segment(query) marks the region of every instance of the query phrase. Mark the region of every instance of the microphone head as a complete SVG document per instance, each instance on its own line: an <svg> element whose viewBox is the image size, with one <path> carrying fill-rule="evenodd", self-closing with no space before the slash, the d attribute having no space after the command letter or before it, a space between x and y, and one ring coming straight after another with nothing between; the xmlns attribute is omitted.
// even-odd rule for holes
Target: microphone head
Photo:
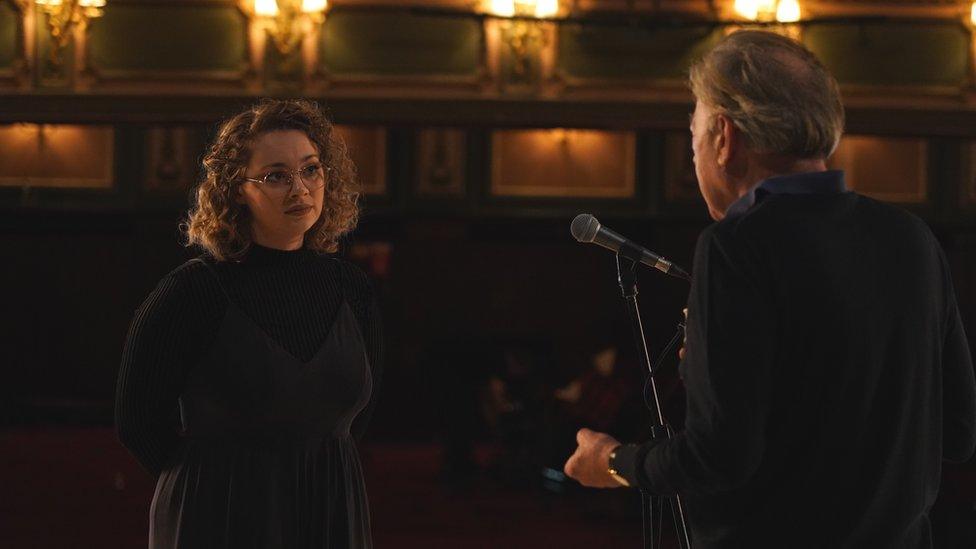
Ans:
<svg viewBox="0 0 976 549"><path fill-rule="evenodd" d="M589 214L579 214L573 220L571 224L571 234L577 241L587 243L593 242L601 226L598 220L593 216Z"/></svg>

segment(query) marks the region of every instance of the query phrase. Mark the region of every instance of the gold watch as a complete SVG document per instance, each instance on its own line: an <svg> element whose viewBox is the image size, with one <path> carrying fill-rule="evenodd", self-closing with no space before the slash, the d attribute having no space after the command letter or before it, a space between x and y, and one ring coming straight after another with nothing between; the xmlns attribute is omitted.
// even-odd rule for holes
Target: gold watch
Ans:
<svg viewBox="0 0 976 549"><path fill-rule="evenodd" d="M618 446L612 450L609 456L608 471L609 475L622 486L626 487L630 487L630 483L622 476L619 473L613 466L616 455L617 449L621 447Z"/></svg>

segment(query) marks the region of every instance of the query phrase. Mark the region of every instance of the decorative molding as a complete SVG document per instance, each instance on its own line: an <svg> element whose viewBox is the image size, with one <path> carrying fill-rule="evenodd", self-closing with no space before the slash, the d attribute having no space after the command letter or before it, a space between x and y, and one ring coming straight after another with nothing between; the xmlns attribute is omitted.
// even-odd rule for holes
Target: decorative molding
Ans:
<svg viewBox="0 0 976 549"><path fill-rule="evenodd" d="M426 198L441 197L459 198L465 194L466 164L466 134L464 130L445 128L424 128L417 132L415 194Z"/></svg>
<svg viewBox="0 0 976 549"><path fill-rule="evenodd" d="M31 68L33 64L33 24L35 17L32 7L33 3L31 0L0 0L0 4L9 4L15 13L20 14L19 20L16 31L17 41L15 48L15 57L11 68L0 68L0 89L7 87L18 89L25 89L29 87L31 76Z"/></svg>

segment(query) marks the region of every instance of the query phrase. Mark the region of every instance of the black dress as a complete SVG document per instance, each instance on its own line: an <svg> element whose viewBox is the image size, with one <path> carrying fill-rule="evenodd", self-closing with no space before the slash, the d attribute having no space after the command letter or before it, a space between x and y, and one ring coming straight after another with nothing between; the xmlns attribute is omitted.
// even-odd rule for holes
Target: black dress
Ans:
<svg viewBox="0 0 976 549"><path fill-rule="evenodd" d="M241 264L234 267L194 260L179 270L204 286L206 276L223 301L222 314L204 351L178 382L178 439L162 459L150 516L150 547L361 548L371 547L366 491L353 435L372 399L375 351L369 352L365 334L376 337L371 303L358 317L353 308L362 309L362 287L348 295L358 284L343 281L356 271L350 265L305 251L289 252L258 248ZM286 271L320 291L322 282L334 282L337 294L310 291L307 305L335 309L334 318L315 348L288 350L249 314L263 309L244 310L236 300L248 301L247 281L271 280ZM141 455L148 447L139 440L153 435L139 432L139 383L145 364L132 360L150 322L143 307L134 322L120 376L118 414L120 436L151 471L153 455ZM309 320L298 307L297 322L263 322L274 331L293 323L292 330L301 331ZM173 312L147 299L150 316ZM225 292L222 278L234 292ZM281 321L289 311L278 310ZM178 337L169 343L187 343ZM194 340L188 332L183 339Z"/></svg>

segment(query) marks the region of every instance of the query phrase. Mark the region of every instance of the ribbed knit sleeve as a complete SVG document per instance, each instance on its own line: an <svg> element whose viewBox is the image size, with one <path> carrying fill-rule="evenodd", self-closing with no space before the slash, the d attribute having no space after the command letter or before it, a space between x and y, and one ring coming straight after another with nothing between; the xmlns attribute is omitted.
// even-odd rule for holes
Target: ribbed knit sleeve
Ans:
<svg viewBox="0 0 976 549"><path fill-rule="evenodd" d="M354 421L351 430L355 438L361 439L364 435L374 411L381 385L384 359L383 330L375 292L364 272L350 264L344 263L342 267L343 284L346 288L349 304L359 323L371 369L373 383L371 396L368 404Z"/></svg>
<svg viewBox="0 0 976 549"><path fill-rule="evenodd" d="M164 464L180 444L178 408L178 397L189 369L200 356L217 330L212 321L214 314L204 314L205 300L200 300L187 272L195 269L185 266L165 276L135 313L124 347L116 391L115 418L119 438L147 471L157 477ZM199 324L211 320L209 330Z"/></svg>

